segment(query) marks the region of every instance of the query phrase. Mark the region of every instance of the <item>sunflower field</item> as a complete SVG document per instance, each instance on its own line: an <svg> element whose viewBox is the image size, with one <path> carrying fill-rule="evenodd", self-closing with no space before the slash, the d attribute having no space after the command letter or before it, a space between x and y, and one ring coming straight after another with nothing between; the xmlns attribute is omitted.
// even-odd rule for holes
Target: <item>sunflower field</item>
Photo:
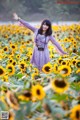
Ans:
<svg viewBox="0 0 80 120"><path fill-rule="evenodd" d="M26 27L15 24L8 24L0 25L0 120L2 117L2 111L7 111L9 114L9 119L7 120L80 120L80 25L79 23L77 24L73 23L69 25L52 25L53 35L55 38L60 44L61 45L63 50L69 54L65 55L60 55L56 50L53 44L49 42L48 46L50 54L51 61L43 66L41 73L35 66L30 63L30 59L31 59L34 46L34 37L32 31L31 31L27 28Z"/></svg>

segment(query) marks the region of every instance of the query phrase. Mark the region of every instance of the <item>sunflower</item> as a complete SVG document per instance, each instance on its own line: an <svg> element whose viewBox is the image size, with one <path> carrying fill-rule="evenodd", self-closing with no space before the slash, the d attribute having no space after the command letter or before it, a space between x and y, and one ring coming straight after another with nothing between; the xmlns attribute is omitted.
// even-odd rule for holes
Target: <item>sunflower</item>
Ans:
<svg viewBox="0 0 80 120"><path fill-rule="evenodd" d="M40 71L36 68L34 68L34 72L38 74L39 72Z"/></svg>
<svg viewBox="0 0 80 120"><path fill-rule="evenodd" d="M15 71L15 67L11 64L8 64L6 67L6 68L8 72L8 74L9 76L14 75Z"/></svg>
<svg viewBox="0 0 80 120"><path fill-rule="evenodd" d="M69 59L67 62L68 67L69 66L71 66L71 61Z"/></svg>
<svg viewBox="0 0 80 120"><path fill-rule="evenodd" d="M77 68L80 68L80 60L77 60L76 65Z"/></svg>
<svg viewBox="0 0 80 120"><path fill-rule="evenodd" d="M9 106L16 110L19 110L19 106L18 101L15 95L15 94L8 90L6 94L6 100Z"/></svg>
<svg viewBox="0 0 80 120"><path fill-rule="evenodd" d="M11 44L10 47L13 51L17 50L17 45L13 44Z"/></svg>
<svg viewBox="0 0 80 120"><path fill-rule="evenodd" d="M21 44L24 45L25 44L24 40L21 40Z"/></svg>
<svg viewBox="0 0 80 120"><path fill-rule="evenodd" d="M31 77L32 75L32 79L36 79L39 78L39 74L37 73L32 73Z"/></svg>
<svg viewBox="0 0 80 120"><path fill-rule="evenodd" d="M61 63L61 65L67 65L68 63L68 61L67 60L63 60Z"/></svg>
<svg viewBox="0 0 80 120"><path fill-rule="evenodd" d="M58 60L58 62L60 65L63 60L63 58L61 56Z"/></svg>
<svg viewBox="0 0 80 120"><path fill-rule="evenodd" d="M77 53L77 48L73 48L72 52L75 53Z"/></svg>
<svg viewBox="0 0 80 120"><path fill-rule="evenodd" d="M16 57L18 59L20 59L20 54L17 54Z"/></svg>
<svg viewBox="0 0 80 120"><path fill-rule="evenodd" d="M30 91L25 91L20 95L18 96L18 100L19 99L23 101L29 101L31 99L32 95Z"/></svg>
<svg viewBox="0 0 80 120"><path fill-rule="evenodd" d="M24 52L25 49L23 45L21 46L20 47L20 53Z"/></svg>
<svg viewBox="0 0 80 120"><path fill-rule="evenodd" d="M52 81L51 82L51 86L54 91L58 93L62 93L67 90L68 90L69 86L69 83L65 80L61 78L62 79L58 78L56 78Z"/></svg>
<svg viewBox="0 0 80 120"><path fill-rule="evenodd" d="M58 64L56 62L53 66L53 72L57 74L58 72Z"/></svg>
<svg viewBox="0 0 80 120"><path fill-rule="evenodd" d="M30 61L30 57L29 56L28 57L26 53L27 58L26 59L27 63L28 62Z"/></svg>
<svg viewBox="0 0 80 120"><path fill-rule="evenodd" d="M44 91L42 86L38 84L34 86L32 86L31 93L32 91L32 96L39 100L42 100L45 96L45 91Z"/></svg>
<svg viewBox="0 0 80 120"><path fill-rule="evenodd" d="M5 82L8 82L8 75L3 76L3 79L1 79Z"/></svg>
<svg viewBox="0 0 80 120"><path fill-rule="evenodd" d="M14 67L17 63L16 61L13 61L12 65L13 64Z"/></svg>
<svg viewBox="0 0 80 120"><path fill-rule="evenodd" d="M80 69L79 69L75 72L78 74L80 74Z"/></svg>
<svg viewBox="0 0 80 120"><path fill-rule="evenodd" d="M9 54L8 58L11 59L13 59L14 55L14 52L12 50Z"/></svg>
<svg viewBox="0 0 80 120"><path fill-rule="evenodd" d="M5 75L5 70L1 65L0 68L0 77Z"/></svg>
<svg viewBox="0 0 80 120"><path fill-rule="evenodd" d="M4 49L2 50L7 52L8 50L8 46L6 46L3 48Z"/></svg>
<svg viewBox="0 0 80 120"><path fill-rule="evenodd" d="M22 74L26 73L26 70L27 69L20 69L20 70ZM26 75L27 75L28 74L26 74Z"/></svg>
<svg viewBox="0 0 80 120"><path fill-rule="evenodd" d="M25 48L28 50L26 51L32 51L32 48L30 47Z"/></svg>
<svg viewBox="0 0 80 120"><path fill-rule="evenodd" d="M19 64L19 68L22 70L25 70L27 66L25 62L23 61L22 60Z"/></svg>
<svg viewBox="0 0 80 120"><path fill-rule="evenodd" d="M80 105L78 105L74 106L71 110L71 112L70 116L71 120L80 120Z"/></svg>
<svg viewBox="0 0 80 120"><path fill-rule="evenodd" d="M50 55L50 58L54 58L54 54L52 52Z"/></svg>
<svg viewBox="0 0 80 120"><path fill-rule="evenodd" d="M52 65L49 63L45 64L42 68L42 71L47 74L51 73L52 71Z"/></svg>
<svg viewBox="0 0 80 120"><path fill-rule="evenodd" d="M59 66L59 69L58 69L60 73L63 77L69 76L71 72L71 67L66 65Z"/></svg>
<svg viewBox="0 0 80 120"><path fill-rule="evenodd" d="M77 60L75 59L73 59L71 63L74 65L76 65Z"/></svg>
<svg viewBox="0 0 80 120"><path fill-rule="evenodd" d="M11 57L9 60L9 63L12 63L14 61Z"/></svg>
<svg viewBox="0 0 80 120"><path fill-rule="evenodd" d="M32 51L29 51L27 54L27 56L31 57L32 55Z"/></svg>

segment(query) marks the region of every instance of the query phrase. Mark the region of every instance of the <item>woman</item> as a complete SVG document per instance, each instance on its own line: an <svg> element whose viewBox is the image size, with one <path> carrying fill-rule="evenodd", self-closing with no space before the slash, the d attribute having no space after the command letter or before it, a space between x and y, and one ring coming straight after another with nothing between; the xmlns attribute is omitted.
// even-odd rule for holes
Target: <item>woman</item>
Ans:
<svg viewBox="0 0 80 120"><path fill-rule="evenodd" d="M44 22L42 22L40 27L39 29L34 27L27 22L22 19L19 17L18 16L15 12L13 15L13 17L16 21L17 20L26 27L30 29L30 30L34 32L35 35L34 40L35 45L32 56L31 63L35 65L39 70L41 70L44 64L48 63L50 60L49 56L48 43L50 41L53 43L58 50L59 53L63 55L64 54L66 54L66 52L64 52L59 44L52 35L52 33L51 22L48 20L46 19L42 21Z"/></svg>

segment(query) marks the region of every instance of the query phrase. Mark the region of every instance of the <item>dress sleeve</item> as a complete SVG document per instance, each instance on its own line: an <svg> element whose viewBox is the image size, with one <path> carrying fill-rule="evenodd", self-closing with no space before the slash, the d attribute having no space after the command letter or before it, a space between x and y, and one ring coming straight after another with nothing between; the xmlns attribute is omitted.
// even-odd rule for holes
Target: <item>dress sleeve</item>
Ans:
<svg viewBox="0 0 80 120"><path fill-rule="evenodd" d="M67 54L67 53L63 51L61 46L60 45L51 34L50 39L50 40L55 46L61 54Z"/></svg>
<svg viewBox="0 0 80 120"><path fill-rule="evenodd" d="M35 32L36 29L38 29L34 27L24 20L22 19L20 19L19 22L24 25L24 26L28 28L32 31Z"/></svg>

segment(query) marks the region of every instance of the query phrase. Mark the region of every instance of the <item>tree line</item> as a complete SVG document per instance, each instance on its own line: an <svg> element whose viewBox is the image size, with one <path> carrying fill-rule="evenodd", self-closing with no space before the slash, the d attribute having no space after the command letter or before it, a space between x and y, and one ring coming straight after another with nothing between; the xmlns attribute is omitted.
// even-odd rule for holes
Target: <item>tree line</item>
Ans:
<svg viewBox="0 0 80 120"><path fill-rule="evenodd" d="M58 5L57 0L0 0L0 12L1 20L7 20L11 19L11 16L13 12L17 12L20 16L24 18L24 19L33 20L33 19L36 20L40 19L39 16L43 18L45 16L47 16L51 19L56 20L80 20L80 15L79 17L80 9L80 4L59 4Z"/></svg>

